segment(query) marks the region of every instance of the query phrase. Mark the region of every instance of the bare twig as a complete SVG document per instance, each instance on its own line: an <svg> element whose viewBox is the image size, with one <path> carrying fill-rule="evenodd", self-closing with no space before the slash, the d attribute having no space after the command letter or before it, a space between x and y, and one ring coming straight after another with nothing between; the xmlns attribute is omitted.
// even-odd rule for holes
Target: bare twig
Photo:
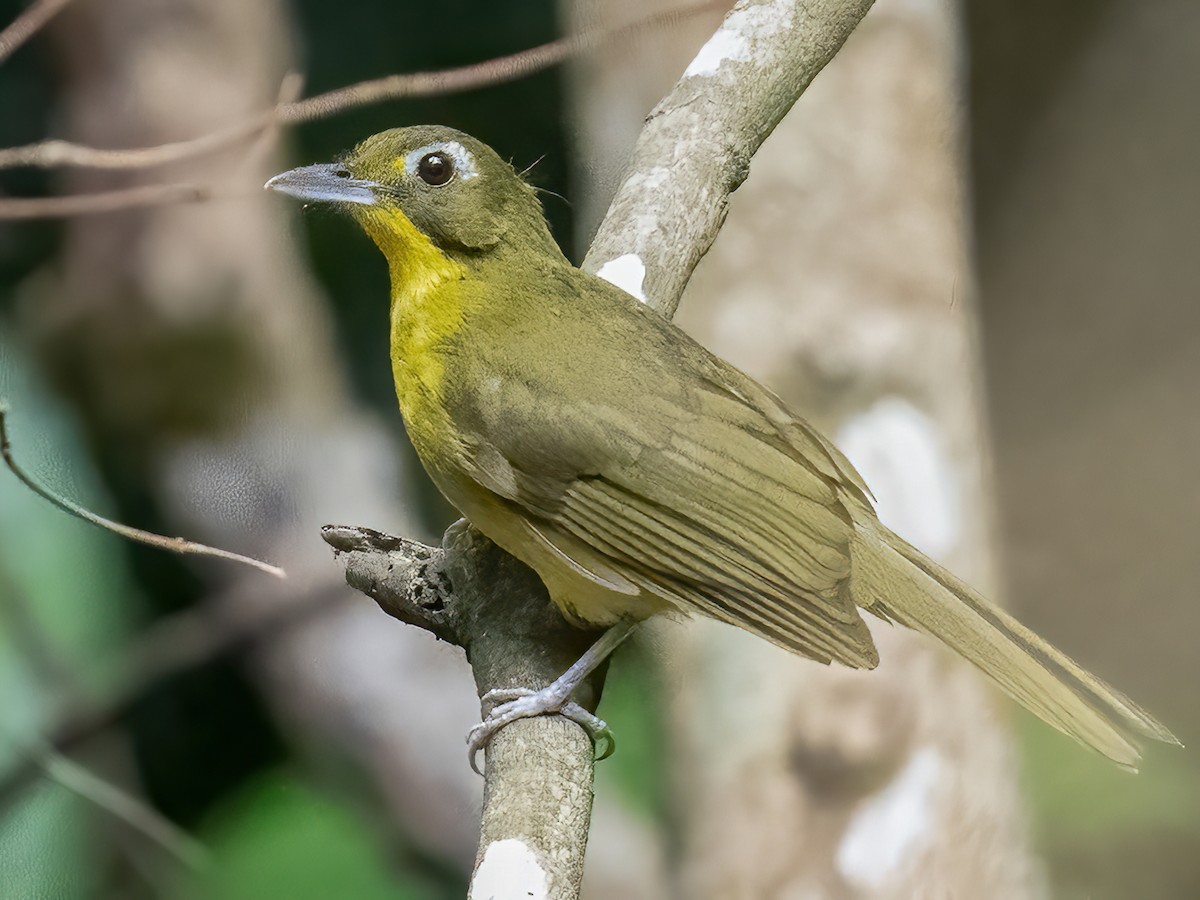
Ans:
<svg viewBox="0 0 1200 900"><path fill-rule="evenodd" d="M275 146L283 130L282 124L276 116L272 115L268 122L258 134L239 162L239 172L248 174L254 172L257 166ZM276 108L295 102L301 97L304 87L304 76L297 72L290 72L282 79L276 101Z"/></svg>
<svg viewBox="0 0 1200 900"><path fill-rule="evenodd" d="M138 832L146 836L187 866L196 869L205 867L210 861L208 850L176 825L130 793L114 785L49 748L34 752L36 761L49 777L63 786L127 823Z"/></svg>
<svg viewBox="0 0 1200 900"><path fill-rule="evenodd" d="M58 753L72 752L97 735L121 722L144 697L178 674L213 661L249 651L265 640L278 638L285 632L318 616L330 614L341 608L343 597L323 590L305 594L301 602L269 607L245 607L247 614L234 617L216 615L211 608L201 607L179 612L153 626L122 654L120 675L103 700L93 703L76 697L46 732L45 746ZM35 756L29 755L0 778L0 810L4 809L42 771Z"/></svg>
<svg viewBox="0 0 1200 900"><path fill-rule="evenodd" d="M34 678L53 693L63 695L75 692L75 675L68 661L47 635L37 619L31 606L30 599L4 567L0 565L0 619L4 624L12 642L12 646L18 650Z"/></svg>
<svg viewBox="0 0 1200 900"><path fill-rule="evenodd" d="M710 1L650 15L612 30L595 30L557 40L523 51L476 64L433 72L393 75L335 90L282 107L279 111L280 118L287 123L305 122L323 118L351 109L385 100L406 97L452 94L480 87L506 83L557 65L576 55L593 50L604 44L624 39L647 28L669 26L727 3L722 0Z"/></svg>
<svg viewBox="0 0 1200 900"><path fill-rule="evenodd" d="M318 120L358 107L387 100L447 94L510 81L550 68L577 54L620 40L646 28L665 27L726 4L720 0L709 1L651 15L614 29L591 31L483 62L450 69L394 75L363 82L294 102L285 102L228 127L193 139L150 147L127 149L100 149L57 139L0 150L0 169L24 166L47 168L66 166L113 170L135 170L156 167L216 152L248 139L276 124L289 125Z"/></svg>
<svg viewBox="0 0 1200 900"><path fill-rule="evenodd" d="M28 166L40 168L73 167L109 170L138 170L161 166L205 155L231 146L248 139L275 121L275 110L269 110L257 114L233 125L192 139L140 148L122 149L109 149L97 148L57 139L51 139L28 145L0 150L0 169Z"/></svg>
<svg viewBox="0 0 1200 900"><path fill-rule="evenodd" d="M191 541L178 537L166 537L109 520L90 511L80 505L57 494L41 484L19 466L13 455L7 429L7 409L0 403L0 454L14 475L31 490L55 506L71 515L133 541L176 553L210 556L246 564L278 578L287 577L283 569L254 558Z"/></svg>
<svg viewBox="0 0 1200 900"><path fill-rule="evenodd" d="M51 744L39 739L37 746L29 750L23 762L18 764L16 772L39 770L65 787L128 823L134 831L148 838L187 865L197 867L205 861L206 853L200 845L150 807L132 792L67 759ZM0 610L15 639L12 645L26 661L36 680L54 696L69 698L73 704L80 705L85 694L69 663L58 651L35 620L24 592L0 568ZM128 854L134 853L118 836L117 845Z"/></svg>
<svg viewBox="0 0 1200 900"><path fill-rule="evenodd" d="M72 0L36 0L0 33L0 64L13 52L49 22L51 18L69 4Z"/></svg>
<svg viewBox="0 0 1200 900"><path fill-rule="evenodd" d="M0 220L30 220L110 213L122 210L183 203L204 202L217 196L211 188L189 184L155 184L90 194L37 198L0 198Z"/></svg>

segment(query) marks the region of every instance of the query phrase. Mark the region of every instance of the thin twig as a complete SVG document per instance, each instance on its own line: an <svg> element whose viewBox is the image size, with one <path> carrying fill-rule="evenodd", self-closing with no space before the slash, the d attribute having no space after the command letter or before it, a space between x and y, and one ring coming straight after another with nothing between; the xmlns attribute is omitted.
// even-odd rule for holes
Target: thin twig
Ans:
<svg viewBox="0 0 1200 900"><path fill-rule="evenodd" d="M274 121L276 111L270 110L256 114L234 125L191 139L141 148L121 149L97 148L57 139L51 139L32 144L0 150L0 169L28 166L41 168L72 167L108 170L138 170L160 166L200 156L226 148L252 136Z"/></svg>
<svg viewBox="0 0 1200 900"><path fill-rule="evenodd" d="M65 758L51 743L39 739L37 748L30 751L24 765L29 770L39 769L64 786L129 823L135 831L144 835L189 865L198 865L206 854L202 847L129 791ZM36 681L50 691L52 696L69 698L69 703L77 707L84 702L85 692L67 660L61 655L34 618L27 595L0 568L0 608L14 638L13 647L27 663ZM120 847L127 855L133 852L116 836ZM23 768L19 763L16 772Z"/></svg>
<svg viewBox="0 0 1200 900"><path fill-rule="evenodd" d="M277 112L281 120L290 124L320 119L362 106L390 99L448 94L510 82L559 64L574 56L590 51L603 44L621 39L646 28L669 25L726 3L711 0L705 3L650 15L614 29L588 31L484 62L444 70L391 75L334 90L281 107Z"/></svg>
<svg viewBox="0 0 1200 900"><path fill-rule="evenodd" d="M0 454L13 474L32 491L69 514L131 540L176 553L210 556L246 564L279 578L287 577L283 569L254 558L177 537L167 537L112 521L96 514L52 491L38 482L20 467L13 456L7 429L7 409L0 403Z"/></svg>
<svg viewBox="0 0 1200 900"><path fill-rule="evenodd" d="M204 868L211 861L207 848L139 799L49 748L35 752L39 767L52 779L68 789L127 823L137 831L152 840L184 864L194 869Z"/></svg>
<svg viewBox="0 0 1200 900"><path fill-rule="evenodd" d="M108 213L124 210L182 203L191 203L207 201L215 198L216 194L211 188L190 184L156 184L89 194L36 198L0 198L0 220L28 220L67 217Z"/></svg>
<svg viewBox="0 0 1200 900"><path fill-rule="evenodd" d="M72 1L70 0L36 0L0 33L0 63L50 21L50 19Z"/></svg>
<svg viewBox="0 0 1200 900"><path fill-rule="evenodd" d="M141 702L178 674L218 660L250 652L253 648L319 616L335 613L347 599L343 594L320 590L306 592L300 599L284 605L262 608L249 605L241 616L224 616L206 606L181 611L154 625L121 653L120 670L106 696L96 702L78 698L46 730L45 745L59 753L73 752L91 738L120 723ZM35 757L27 756L0 777L0 811L6 809L42 771Z"/></svg>
<svg viewBox="0 0 1200 900"><path fill-rule="evenodd" d="M264 159L277 142L283 129L282 123L272 114L267 123L258 134L240 161L238 171L242 173L253 173L260 161ZM282 79L276 100L276 108L295 102L302 96L304 85L304 76L297 72L290 72Z"/></svg>
<svg viewBox="0 0 1200 900"><path fill-rule="evenodd" d="M506 56L450 69L387 76L323 93L303 100L278 104L274 109L257 113L232 126L189 140L143 148L121 149L101 149L56 139L0 150L0 169L24 166L44 168L67 166L112 170L144 169L181 161L221 150L252 137L274 124L290 125L317 120L358 107L387 100L447 94L511 81L550 68L573 56L626 37L645 28L668 26L727 4L726 0L712 0L655 14L613 29L596 29Z"/></svg>

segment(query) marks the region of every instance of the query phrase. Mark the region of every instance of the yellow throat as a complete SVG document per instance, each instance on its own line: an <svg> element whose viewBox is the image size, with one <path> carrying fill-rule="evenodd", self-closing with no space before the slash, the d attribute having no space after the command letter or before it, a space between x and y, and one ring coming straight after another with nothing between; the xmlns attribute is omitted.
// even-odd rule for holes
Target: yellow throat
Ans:
<svg viewBox="0 0 1200 900"><path fill-rule="evenodd" d="M391 318L391 352L394 378L401 408L406 417L425 401L439 397L444 370L437 346L462 328L463 292L452 289L467 273L466 267L448 256L414 226L404 213L394 208L372 207L362 217L363 227L388 260L392 287Z"/></svg>

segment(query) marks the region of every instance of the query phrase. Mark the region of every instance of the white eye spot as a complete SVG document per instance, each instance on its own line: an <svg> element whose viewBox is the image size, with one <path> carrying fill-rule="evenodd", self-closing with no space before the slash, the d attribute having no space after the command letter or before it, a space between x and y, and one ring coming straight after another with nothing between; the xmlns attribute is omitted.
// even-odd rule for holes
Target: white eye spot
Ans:
<svg viewBox="0 0 1200 900"><path fill-rule="evenodd" d="M407 174L412 175L416 173L420 161L429 154L439 153L449 157L453 163L455 176L458 180L467 181L477 177L479 173L473 154L458 141L438 141L410 152L405 158L405 170Z"/></svg>
<svg viewBox="0 0 1200 900"><path fill-rule="evenodd" d="M626 254L602 264L597 272L597 276L608 281L645 304L646 298L643 289L646 268L639 256L635 254Z"/></svg>

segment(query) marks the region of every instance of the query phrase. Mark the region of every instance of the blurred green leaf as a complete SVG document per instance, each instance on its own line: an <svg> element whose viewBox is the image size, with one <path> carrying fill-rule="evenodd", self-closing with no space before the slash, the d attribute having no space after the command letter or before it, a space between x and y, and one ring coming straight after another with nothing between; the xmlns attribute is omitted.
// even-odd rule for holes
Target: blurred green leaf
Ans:
<svg viewBox="0 0 1200 900"><path fill-rule="evenodd" d="M5 576L6 590L15 593L46 643L75 672L82 687L97 686L103 662L116 658L126 636L137 596L125 565L124 544L117 537L65 514L28 490L6 468L0 467L0 568ZM9 343L0 337L0 400L9 404L9 430L15 456L28 473L90 508L104 509L109 503L83 447L83 440L62 405L36 377L31 362L20 357ZM28 707L42 704L45 698L25 684L20 692L6 679L0 682L0 702L6 710L6 726L10 731L28 729L40 718ZM0 667L16 666L30 648L11 646L12 623L0 617ZM17 725L13 703L22 710Z"/></svg>
<svg viewBox="0 0 1200 900"><path fill-rule="evenodd" d="M0 773L30 749L54 716L50 688L38 666L49 657L84 689L103 683L100 660L114 659L127 631L135 593L130 586L119 539L64 514L33 494L5 469L0 468L0 591L0 707L4 712L0 741ZM27 790L13 807L0 813L1 894L5 897L60 900L85 895L86 874L96 870L86 824L91 813L86 802L57 785L44 782ZM7 341L0 337L0 399L10 405L9 422L15 453L29 471L86 503L103 503L102 493L79 436L62 407L36 377L29 362L17 356Z"/></svg>
<svg viewBox="0 0 1200 900"><path fill-rule="evenodd" d="M259 900L285 897L289 900L328 900L339 896L365 900L420 900L435 896L431 890L403 879L400 871L391 869L381 849L381 840L350 809L319 793L287 773L277 772L260 777L229 800L201 829L200 837L213 853L213 864L203 872L188 879L178 894L187 900Z"/></svg>
<svg viewBox="0 0 1200 900"><path fill-rule="evenodd" d="M1072 834L1083 840L1101 840L1116 834L1154 828L1178 828L1194 831L1200 840L1200 782L1185 750L1156 744L1147 748L1139 774L1124 772L1098 754L1090 752L1022 712L1020 726L1026 759L1025 778L1041 828L1057 835Z"/></svg>
<svg viewBox="0 0 1200 900"><path fill-rule="evenodd" d="M1139 774L1124 772L1097 754L1090 752L1024 713L1018 727L1025 755L1024 780L1030 806L1036 850L1047 862L1054 897L1064 900L1095 900L1136 897L1140 900L1199 897L1193 849L1200 846L1200 773L1188 751L1162 745L1148 746Z"/></svg>
<svg viewBox="0 0 1200 900"><path fill-rule="evenodd" d="M28 791L0 820L0 890L4 896L26 900L72 900L88 896L86 873L95 871L87 828L88 823L86 805L76 796L57 784L43 783Z"/></svg>
<svg viewBox="0 0 1200 900"><path fill-rule="evenodd" d="M642 639L636 636L616 656L606 678L600 713L612 729L617 741L617 753L596 766L596 790L598 794L613 789L619 790L632 807L658 822L666 819L668 786L665 771L665 714L659 665L654 649L646 646Z"/></svg>

